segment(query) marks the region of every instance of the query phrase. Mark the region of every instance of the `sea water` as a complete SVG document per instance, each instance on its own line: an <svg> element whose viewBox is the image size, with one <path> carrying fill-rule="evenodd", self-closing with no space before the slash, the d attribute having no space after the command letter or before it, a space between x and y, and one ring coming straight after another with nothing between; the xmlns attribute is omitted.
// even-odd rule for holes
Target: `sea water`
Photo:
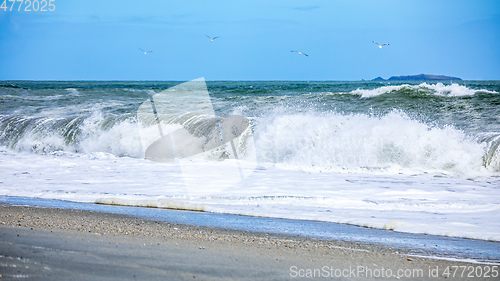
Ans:
<svg viewBox="0 0 500 281"><path fill-rule="evenodd" d="M249 120L248 129L230 145L226 144L193 157L180 157L166 161L150 161L145 153L151 142L145 142L144 134L160 126L164 129L174 124L166 119L157 119L158 125L144 126L139 108L168 89L176 89L181 82L80 82L4 81L0 84L0 195L105 204L181 209L243 215L334 222L396 231L500 241L500 81L467 81L398 83L392 82L206 82L212 115L221 116L242 116ZM199 115L189 115L197 101L180 91L178 96L186 103L172 106L183 119L187 131L194 132L212 119ZM186 138L185 145L192 145Z"/></svg>

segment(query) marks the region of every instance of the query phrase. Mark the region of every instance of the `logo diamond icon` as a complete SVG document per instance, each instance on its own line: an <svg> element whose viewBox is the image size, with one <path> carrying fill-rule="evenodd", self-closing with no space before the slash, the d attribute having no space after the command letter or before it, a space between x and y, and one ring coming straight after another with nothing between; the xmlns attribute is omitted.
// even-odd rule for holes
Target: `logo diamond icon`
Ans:
<svg viewBox="0 0 500 281"><path fill-rule="evenodd" d="M137 111L141 141L146 159L157 162L170 162L179 165L189 196L211 196L242 181L252 173L256 166L256 154L250 121L245 117L237 115L216 116L204 79L200 78L173 87L156 94L141 104Z"/></svg>

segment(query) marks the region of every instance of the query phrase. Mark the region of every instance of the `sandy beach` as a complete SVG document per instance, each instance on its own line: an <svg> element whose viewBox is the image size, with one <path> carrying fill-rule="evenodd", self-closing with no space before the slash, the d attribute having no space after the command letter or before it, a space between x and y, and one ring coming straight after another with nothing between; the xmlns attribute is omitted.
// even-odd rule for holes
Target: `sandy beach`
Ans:
<svg viewBox="0 0 500 281"><path fill-rule="evenodd" d="M495 280L494 273L498 266L489 264L472 264L463 262L423 258L398 249L366 244L329 240L322 240L186 225L182 225L144 219L131 216L78 210L30 207L1 204L0 210L0 273L3 280L122 280L126 279L147 280L260 280L329 279L347 280L360 279L456 280L467 279L468 272L453 272L455 268L476 269L480 267L482 271L478 279Z"/></svg>

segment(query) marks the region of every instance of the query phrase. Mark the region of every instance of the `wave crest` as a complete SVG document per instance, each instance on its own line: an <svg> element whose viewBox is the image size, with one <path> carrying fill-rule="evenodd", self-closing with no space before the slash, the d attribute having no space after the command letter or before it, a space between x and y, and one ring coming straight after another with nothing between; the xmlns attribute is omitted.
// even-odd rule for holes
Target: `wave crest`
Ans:
<svg viewBox="0 0 500 281"><path fill-rule="evenodd" d="M296 113L284 112L277 108L277 113L264 117L252 119L256 152L260 161L277 164L308 171L410 173L419 172L444 173L462 176L497 175L500 171L500 132L482 133L476 136L472 136L451 126L438 127L429 125L413 119L401 112L396 110L380 117L363 114L320 113L316 112ZM94 153L107 153L119 157L145 158L136 117L130 116L103 115L99 111L87 117L56 118L12 116L0 116L0 145L19 151L27 151L37 153L51 153L60 151L90 155Z"/></svg>
<svg viewBox="0 0 500 281"><path fill-rule="evenodd" d="M399 91L404 90L410 90L419 93L441 96L451 97L470 96L474 95L479 92L484 93L494 94L498 94L498 92L483 89L477 90L471 89L466 86L453 83L449 85L445 85L442 83L432 84L428 84L424 82L418 85L409 85L409 84L389 86L384 86L373 89L357 89L350 92L350 94L359 95L364 98L374 97Z"/></svg>
<svg viewBox="0 0 500 281"><path fill-rule="evenodd" d="M489 154L498 155L498 146L488 149L491 141L487 140L480 142L465 134L464 132L451 127L438 128L413 120L403 113L396 111L381 117L375 117L361 114L353 115L342 115L335 113L318 115L309 113L282 115L271 117L257 127L255 135L257 148L263 161L287 165L296 168L311 171L362 172L370 171L399 172L434 172L470 176L494 173L498 171L498 160L484 161Z"/></svg>
<svg viewBox="0 0 500 281"><path fill-rule="evenodd" d="M37 153L49 153L60 151L89 154L95 152L102 152L111 153L117 156L138 157L142 157L143 154L137 129L137 121L131 118L104 116L99 112L97 112L88 117L49 118L45 117L5 116L0 116L0 144L18 151L25 151Z"/></svg>

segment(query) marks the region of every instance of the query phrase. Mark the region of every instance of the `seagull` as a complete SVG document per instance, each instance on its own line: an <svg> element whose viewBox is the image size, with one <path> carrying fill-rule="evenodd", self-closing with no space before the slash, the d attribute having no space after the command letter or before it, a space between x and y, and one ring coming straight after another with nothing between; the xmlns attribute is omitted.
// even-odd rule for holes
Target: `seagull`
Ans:
<svg viewBox="0 0 500 281"><path fill-rule="evenodd" d="M213 37L213 38L207 35L206 35L210 40L212 42L217 38L219 38L219 36Z"/></svg>
<svg viewBox="0 0 500 281"><path fill-rule="evenodd" d="M143 55L148 55L146 54L150 53L154 51L146 51L140 48L139 49L145 54Z"/></svg>
<svg viewBox="0 0 500 281"><path fill-rule="evenodd" d="M376 44L377 44L379 48L382 48L383 46L390 45L388 43L380 44L375 41L371 41Z"/></svg>
<svg viewBox="0 0 500 281"><path fill-rule="evenodd" d="M298 54L308 56L307 54L300 51L293 51L293 50L290 52L297 52Z"/></svg>

